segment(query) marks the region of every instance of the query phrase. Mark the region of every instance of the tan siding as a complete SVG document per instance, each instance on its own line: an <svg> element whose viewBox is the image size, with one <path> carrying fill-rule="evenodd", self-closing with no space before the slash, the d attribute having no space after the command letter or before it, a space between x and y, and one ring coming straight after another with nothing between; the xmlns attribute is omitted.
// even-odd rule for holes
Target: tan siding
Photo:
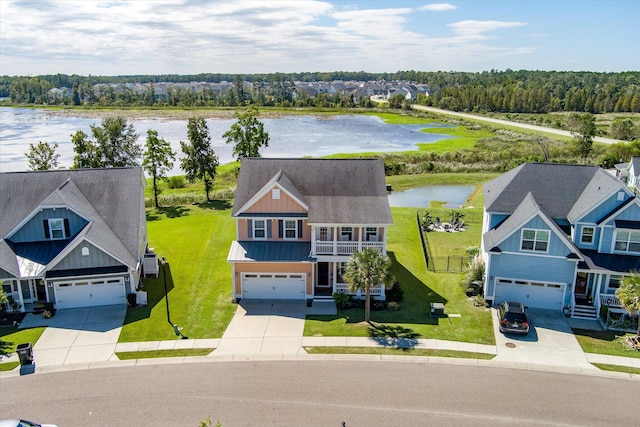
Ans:
<svg viewBox="0 0 640 427"><path fill-rule="evenodd" d="M306 213L307 211L283 191L281 189L280 194L280 199L276 200L272 199L272 193L270 191L263 197L254 204L248 208L245 212L250 213Z"/></svg>
<svg viewBox="0 0 640 427"><path fill-rule="evenodd" d="M238 219L237 222L238 240L241 241L250 240L249 236L248 235L248 229L247 220L245 219Z"/></svg>
<svg viewBox="0 0 640 427"><path fill-rule="evenodd" d="M236 279L236 286L235 290L236 294L241 294L240 284L241 278L243 273L306 273L306 292L308 296L313 293L313 283L311 275L312 269L312 263L235 263Z"/></svg>
<svg viewBox="0 0 640 427"><path fill-rule="evenodd" d="M253 240L248 234L248 227L246 219L237 219L238 235L238 240L240 241ZM271 225L271 236L270 241L274 241L285 240L278 237L278 221L267 218L265 218L267 221L267 226ZM308 225L307 220L303 220L302 235L297 241L311 241L311 227ZM299 218L291 218L297 220Z"/></svg>

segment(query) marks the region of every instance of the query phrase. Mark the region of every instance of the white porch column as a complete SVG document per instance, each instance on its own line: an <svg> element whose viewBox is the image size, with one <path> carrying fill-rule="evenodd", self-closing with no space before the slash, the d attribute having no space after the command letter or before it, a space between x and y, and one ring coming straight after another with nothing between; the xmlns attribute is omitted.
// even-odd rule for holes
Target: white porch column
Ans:
<svg viewBox="0 0 640 427"><path fill-rule="evenodd" d="M332 287L332 294L336 292L337 278L337 262L333 261L331 262L332 266L332 273L331 277Z"/></svg>
<svg viewBox="0 0 640 427"><path fill-rule="evenodd" d="M20 305L19 309L20 313L26 311L25 305L23 297L22 282L21 280L17 279L18 289L18 301ZM33 292L33 289L35 289L35 286L32 286L32 280L34 279L28 279L27 282L29 293L31 296L31 300L33 301L33 295L31 295Z"/></svg>
<svg viewBox="0 0 640 427"><path fill-rule="evenodd" d="M337 241L338 231L338 227L332 227L333 231L333 249L332 253L333 255L337 255Z"/></svg>
<svg viewBox="0 0 640 427"><path fill-rule="evenodd" d="M363 233L364 227L359 227L359 233L358 231L359 236L358 241L358 251L361 252L362 250L363 236L364 238Z"/></svg>
<svg viewBox="0 0 640 427"><path fill-rule="evenodd" d="M386 255L386 250L387 232L387 228L385 227L383 227L383 246L382 251L383 255Z"/></svg>

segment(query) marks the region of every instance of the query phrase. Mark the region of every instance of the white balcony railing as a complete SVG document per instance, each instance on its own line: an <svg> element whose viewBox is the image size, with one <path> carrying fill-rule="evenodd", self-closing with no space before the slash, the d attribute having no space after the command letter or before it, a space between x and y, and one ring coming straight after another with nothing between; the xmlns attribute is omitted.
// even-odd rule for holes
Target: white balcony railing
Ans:
<svg viewBox="0 0 640 427"><path fill-rule="evenodd" d="M348 288L348 283L336 283L335 288L335 292L340 293L344 293L350 295L365 296L365 290L352 292ZM370 295L375 297L378 296L382 296L384 287L382 286L375 286L377 287L372 287L370 291Z"/></svg>
<svg viewBox="0 0 640 427"><path fill-rule="evenodd" d="M361 251L366 248L374 248L381 252L383 249L383 242L355 241L315 241L315 251L316 255L352 255L356 250Z"/></svg>
<svg viewBox="0 0 640 427"><path fill-rule="evenodd" d="M612 307L619 307L621 306L619 301L615 295L611 294L600 294L599 296L600 302L600 306L604 306L604 305Z"/></svg>

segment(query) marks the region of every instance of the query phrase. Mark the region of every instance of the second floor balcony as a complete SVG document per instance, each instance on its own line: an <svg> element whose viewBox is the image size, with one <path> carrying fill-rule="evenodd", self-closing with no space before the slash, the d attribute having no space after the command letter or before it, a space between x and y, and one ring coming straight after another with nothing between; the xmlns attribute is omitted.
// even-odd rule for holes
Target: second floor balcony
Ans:
<svg viewBox="0 0 640 427"><path fill-rule="evenodd" d="M312 255L337 255L348 256L357 251L361 251L367 248L372 248L386 254L385 229L376 227L321 227L314 230L312 242Z"/></svg>

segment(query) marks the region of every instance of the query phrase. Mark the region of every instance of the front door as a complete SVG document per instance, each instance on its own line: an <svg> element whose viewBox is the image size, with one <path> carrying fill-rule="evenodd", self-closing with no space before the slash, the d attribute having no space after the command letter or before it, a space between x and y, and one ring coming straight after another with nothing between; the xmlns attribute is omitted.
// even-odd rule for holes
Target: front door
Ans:
<svg viewBox="0 0 640 427"><path fill-rule="evenodd" d="M36 290L37 301L42 302L46 302L47 300L46 288L43 280L33 280L31 281L35 283L34 285Z"/></svg>
<svg viewBox="0 0 640 427"><path fill-rule="evenodd" d="M577 296L586 296L587 291L588 273L580 272L578 272L576 277L575 294Z"/></svg>
<svg viewBox="0 0 640 427"><path fill-rule="evenodd" d="M329 263L325 262L322 262L318 263L318 278L317 287L320 287L325 288L330 287L329 278Z"/></svg>

